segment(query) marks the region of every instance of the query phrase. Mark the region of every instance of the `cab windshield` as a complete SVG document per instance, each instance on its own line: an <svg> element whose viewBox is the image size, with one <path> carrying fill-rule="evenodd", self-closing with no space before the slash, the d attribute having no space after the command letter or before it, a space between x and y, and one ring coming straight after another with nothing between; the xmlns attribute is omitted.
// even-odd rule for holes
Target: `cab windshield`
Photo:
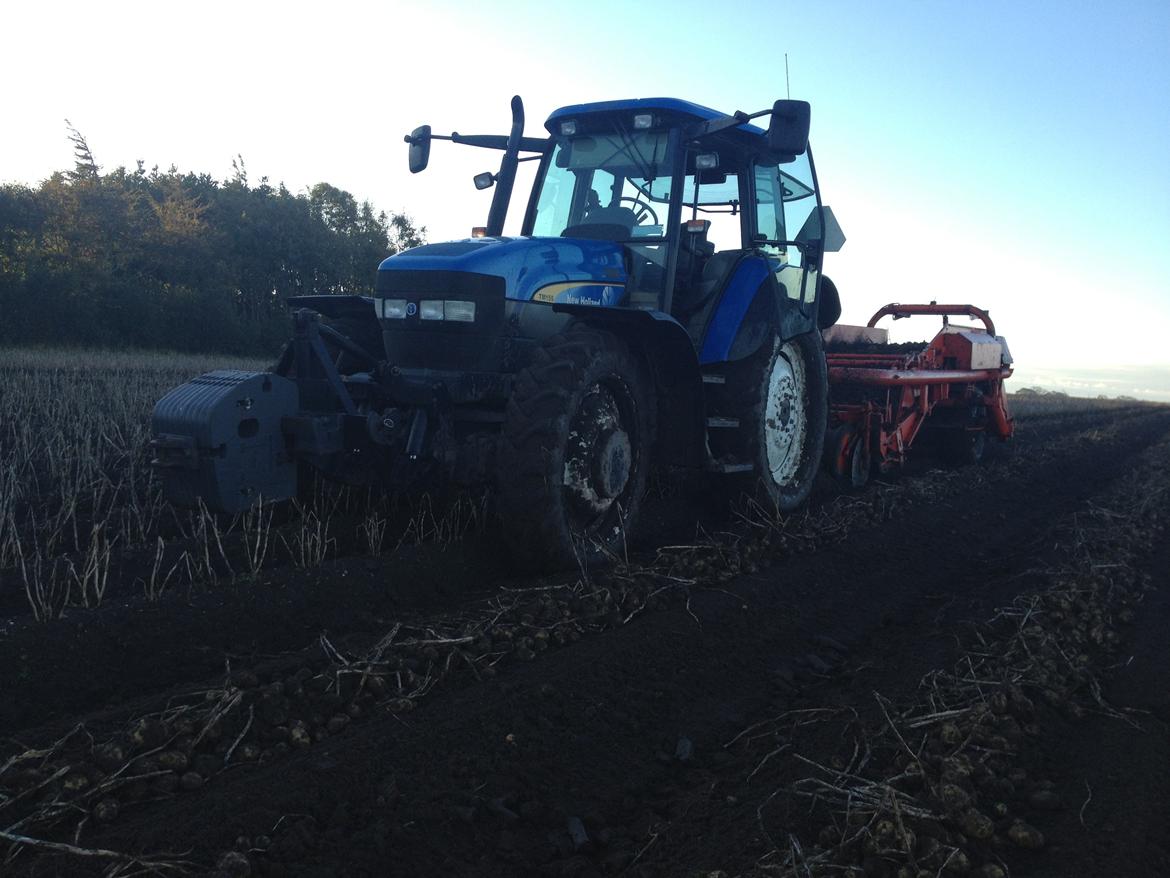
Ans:
<svg viewBox="0 0 1170 878"><path fill-rule="evenodd" d="M558 139L540 187L532 231L535 236L574 237L630 242L664 238L669 200L648 196L655 188L668 190L674 171L669 132L619 131Z"/></svg>

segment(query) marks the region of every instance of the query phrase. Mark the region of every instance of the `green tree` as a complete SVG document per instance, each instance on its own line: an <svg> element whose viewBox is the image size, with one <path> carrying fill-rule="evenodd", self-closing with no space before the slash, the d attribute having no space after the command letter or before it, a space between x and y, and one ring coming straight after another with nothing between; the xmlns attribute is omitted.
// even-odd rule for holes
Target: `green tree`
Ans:
<svg viewBox="0 0 1170 878"><path fill-rule="evenodd" d="M83 134L68 125L76 159L73 169L56 173L36 187L13 185L0 187L0 303L6 318L0 325L0 343L32 342L234 351L272 352L287 336L286 297L308 293L371 294L377 264L388 255L423 242L425 234L406 214L386 214L329 183L319 183L302 195L262 179L252 186L242 155L233 161L233 176L222 183L209 175L143 167L103 172Z"/></svg>

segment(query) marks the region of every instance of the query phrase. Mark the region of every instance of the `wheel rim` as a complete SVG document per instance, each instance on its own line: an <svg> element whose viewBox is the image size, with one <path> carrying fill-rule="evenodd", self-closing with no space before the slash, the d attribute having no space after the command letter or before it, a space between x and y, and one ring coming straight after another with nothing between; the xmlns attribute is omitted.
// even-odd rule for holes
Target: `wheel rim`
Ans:
<svg viewBox="0 0 1170 878"><path fill-rule="evenodd" d="M626 508L635 481L634 474L639 463L634 402L624 382L613 380L595 383L586 392L570 420L563 470L563 487L569 524L573 531L584 537L591 537L618 526L621 509Z"/></svg>
<svg viewBox="0 0 1170 878"><path fill-rule="evenodd" d="M784 488L793 482L800 467L808 426L805 404L807 381L804 363L796 346L790 342L783 345L774 356L768 381L764 423L764 441L770 477L775 485Z"/></svg>

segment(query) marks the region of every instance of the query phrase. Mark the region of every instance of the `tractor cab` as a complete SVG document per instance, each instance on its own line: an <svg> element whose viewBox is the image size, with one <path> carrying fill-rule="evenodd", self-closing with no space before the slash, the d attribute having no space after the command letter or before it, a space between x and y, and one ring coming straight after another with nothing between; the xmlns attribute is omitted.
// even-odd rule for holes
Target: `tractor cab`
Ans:
<svg viewBox="0 0 1170 878"><path fill-rule="evenodd" d="M621 246L628 273L621 305L665 311L685 326L699 345L715 303L745 257L756 257L756 266L748 272L758 285L763 261L791 300L807 312L816 300L819 254L826 248L811 154L798 135L784 153L771 146L767 130L676 99L645 99L568 107L555 111L546 123L551 137L536 180L523 229L524 235L612 241Z"/></svg>
<svg viewBox="0 0 1170 878"><path fill-rule="evenodd" d="M497 186L486 226L479 230L481 241L423 246L384 261L378 277L386 295L397 299L417 285L403 272L417 268L480 273L505 277L504 297L511 303L540 303L564 314L567 306L651 311L674 319L709 362L727 358L761 284L786 305L752 317L749 326L760 327L774 317L783 323L782 334L795 335L817 323L821 254L840 248L844 239L829 209L821 206L808 136L809 105L785 99L760 112L726 114L674 98L620 100L563 107L546 119L547 138L524 137L522 103L514 100L511 136L435 135L424 125L410 135L412 172L425 168L434 138L505 151L499 172L477 175L477 188ZM540 161L518 239L502 236L519 161ZM550 323L510 304L506 309L521 322L521 335L542 334ZM399 349L397 338L412 329L408 324L387 324L387 354ZM738 343L739 350L753 347L759 339L751 332ZM750 123L761 115L771 117L766 130ZM835 318L836 302L821 311Z"/></svg>

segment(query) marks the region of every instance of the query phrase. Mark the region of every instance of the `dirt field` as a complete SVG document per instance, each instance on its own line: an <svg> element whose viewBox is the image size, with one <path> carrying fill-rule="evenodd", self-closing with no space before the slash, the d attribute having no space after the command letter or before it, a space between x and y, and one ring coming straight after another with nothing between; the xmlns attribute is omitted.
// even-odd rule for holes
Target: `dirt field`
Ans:
<svg viewBox="0 0 1170 878"><path fill-rule="evenodd" d="M148 600L142 584L161 564L148 554L113 565L111 577L138 582L47 622L35 621L10 569L0 600L9 617L0 630L0 872L6 875L585 876L1135 876L1170 875L1170 581L1170 407L1075 402L1019 412L1015 446L975 469L939 470L928 460L854 495L823 483L807 513L780 521L750 507L731 519L710 515L700 485L654 489L649 533L612 572L517 581L494 553L495 536L474 503L424 520L417 506L400 513L410 538L376 556L343 538L313 564L244 563L231 534L214 582L194 579Z"/></svg>

